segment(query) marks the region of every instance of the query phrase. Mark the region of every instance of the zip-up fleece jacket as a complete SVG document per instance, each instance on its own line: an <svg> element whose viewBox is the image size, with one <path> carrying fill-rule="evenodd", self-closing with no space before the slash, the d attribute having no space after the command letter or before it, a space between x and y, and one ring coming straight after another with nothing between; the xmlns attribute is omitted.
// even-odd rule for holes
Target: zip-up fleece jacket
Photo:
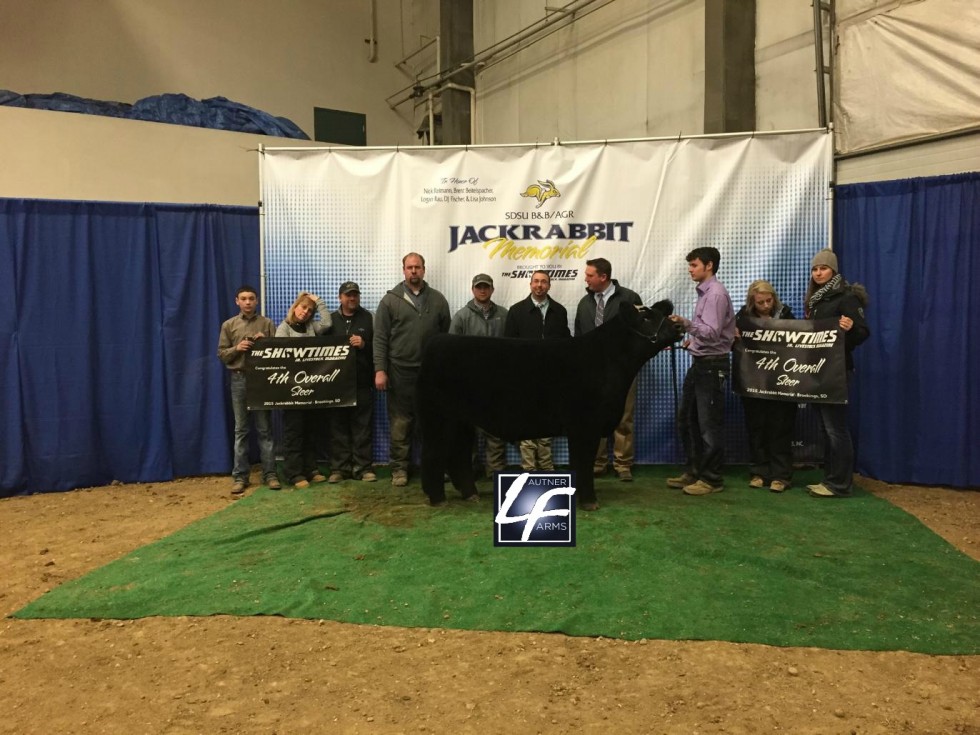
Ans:
<svg viewBox="0 0 980 735"><path fill-rule="evenodd" d="M425 341L434 334L448 332L451 320L448 302L442 293L431 287L424 280L421 294L421 309L417 308L402 281L385 294L376 311L374 323L374 371L388 371L391 364L405 367L417 367L421 365L422 351Z"/></svg>

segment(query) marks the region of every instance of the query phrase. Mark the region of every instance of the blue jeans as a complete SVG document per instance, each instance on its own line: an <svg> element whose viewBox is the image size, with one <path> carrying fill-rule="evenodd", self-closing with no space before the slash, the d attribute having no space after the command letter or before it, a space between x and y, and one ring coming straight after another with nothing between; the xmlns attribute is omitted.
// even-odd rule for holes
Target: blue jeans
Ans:
<svg viewBox="0 0 980 735"><path fill-rule="evenodd" d="M273 439L271 427L270 412L266 410L257 410L249 412L247 408L245 375L241 372L231 372L231 396L235 422L235 426L233 479L248 483L250 470L248 438L249 428L249 414L251 413L258 434L260 453L262 465L263 479L276 475L276 468Z"/></svg>
<svg viewBox="0 0 980 735"><path fill-rule="evenodd" d="M853 445L848 424L846 404L836 404L818 403L813 405L818 414L824 434L824 477L823 484L835 493L841 495L850 495L852 488L854 456Z"/></svg>
<svg viewBox="0 0 980 735"><path fill-rule="evenodd" d="M681 404L678 411L677 424L687 458L687 471L696 478L716 487L723 484L722 470L724 459L724 427L725 383L730 371L728 355L721 357L695 358L684 379Z"/></svg>

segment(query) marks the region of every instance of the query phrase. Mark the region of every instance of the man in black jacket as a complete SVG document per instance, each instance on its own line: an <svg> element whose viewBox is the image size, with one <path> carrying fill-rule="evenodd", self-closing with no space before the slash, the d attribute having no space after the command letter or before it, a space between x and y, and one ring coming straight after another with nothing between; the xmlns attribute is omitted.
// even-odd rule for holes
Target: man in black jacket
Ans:
<svg viewBox="0 0 980 735"><path fill-rule="evenodd" d="M545 271L538 270L531 274L530 294L527 298L513 305L508 312L503 336L512 338L533 339L567 338L571 336L568 326L567 310L559 303L548 296L550 289L550 275ZM554 470L551 445L551 437L520 441L521 465L524 470Z"/></svg>
<svg viewBox="0 0 980 735"><path fill-rule="evenodd" d="M616 315L621 308L630 308L643 305L638 293L622 286L611 277L611 263L605 258L586 260L585 279L587 291L578 304L575 321L575 336L588 333ZM629 391L620 423L614 431L613 466L618 478L624 482L630 482L633 478L631 470L634 458L634 438L633 434L636 397L636 378ZM606 473L609 461L606 438L601 438L593 472L597 477Z"/></svg>
<svg viewBox="0 0 980 735"><path fill-rule="evenodd" d="M340 286L339 293L340 308L332 314L331 326L328 333L332 336L345 336L356 355L356 406L331 409L331 448L330 455L334 469L327 480L331 483L336 483L350 477L372 483L377 479L373 467L373 450L372 439L374 398L372 390L374 382L373 349L373 318L371 313L361 307L359 285L352 281L347 281Z"/></svg>

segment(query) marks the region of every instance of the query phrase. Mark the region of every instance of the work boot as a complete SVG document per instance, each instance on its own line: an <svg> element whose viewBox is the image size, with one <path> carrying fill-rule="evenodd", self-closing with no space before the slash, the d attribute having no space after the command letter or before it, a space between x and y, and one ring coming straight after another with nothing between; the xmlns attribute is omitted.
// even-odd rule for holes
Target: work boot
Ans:
<svg viewBox="0 0 980 735"><path fill-rule="evenodd" d="M681 489L695 482L697 478L688 472L684 472L682 475L675 477L667 478L666 485L671 488Z"/></svg>

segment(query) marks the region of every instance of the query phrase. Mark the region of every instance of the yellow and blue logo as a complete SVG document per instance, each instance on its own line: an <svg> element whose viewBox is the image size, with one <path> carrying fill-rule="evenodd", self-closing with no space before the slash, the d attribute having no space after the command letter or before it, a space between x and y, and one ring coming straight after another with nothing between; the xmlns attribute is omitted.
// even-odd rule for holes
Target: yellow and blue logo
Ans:
<svg viewBox="0 0 980 735"><path fill-rule="evenodd" d="M549 179L544 181L540 180L535 184L531 184L520 195L526 198L530 197L536 199L538 203L535 208L540 208L548 199L562 196L554 183Z"/></svg>

